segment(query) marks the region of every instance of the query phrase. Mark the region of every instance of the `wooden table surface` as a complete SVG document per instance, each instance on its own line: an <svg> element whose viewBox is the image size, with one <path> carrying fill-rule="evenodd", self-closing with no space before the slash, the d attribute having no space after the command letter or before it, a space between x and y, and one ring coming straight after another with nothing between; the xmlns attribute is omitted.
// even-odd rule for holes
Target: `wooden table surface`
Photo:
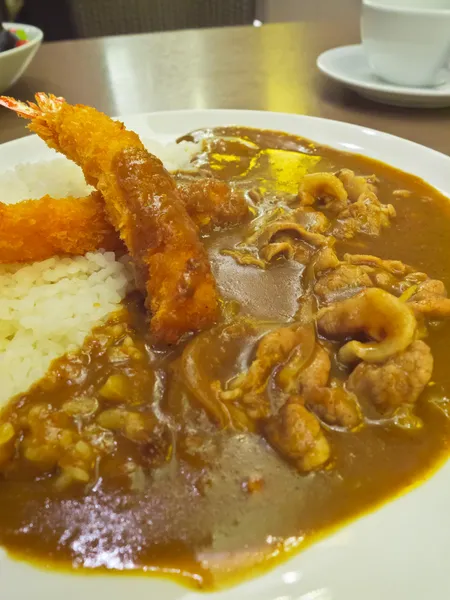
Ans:
<svg viewBox="0 0 450 600"><path fill-rule="evenodd" d="M193 108L231 108L269 110L314 115L364 125L410 139L450 155L450 109L419 110L383 106L360 98L354 93L328 80L317 71L316 57L327 48L359 42L358 11L350 11L333 22L311 18L299 23L187 31L115 37L44 44L24 77L9 93L21 99L30 99L36 91L49 91L65 97L69 102L90 104L112 115L124 115L150 111ZM24 123L5 109L0 109L0 143L25 135Z"/></svg>

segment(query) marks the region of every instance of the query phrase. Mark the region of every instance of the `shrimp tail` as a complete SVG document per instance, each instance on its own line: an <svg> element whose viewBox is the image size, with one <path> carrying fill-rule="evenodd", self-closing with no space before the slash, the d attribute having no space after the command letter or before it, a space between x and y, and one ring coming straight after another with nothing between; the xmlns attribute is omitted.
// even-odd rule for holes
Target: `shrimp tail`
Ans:
<svg viewBox="0 0 450 600"><path fill-rule="evenodd" d="M63 112L63 108L68 106L64 98L53 95L40 92L35 95L36 102L22 102L6 96L0 96L0 105L14 111L21 117L31 120L27 127L31 132L35 133L45 141L48 146L60 152L60 144L58 138L58 115Z"/></svg>
<svg viewBox="0 0 450 600"><path fill-rule="evenodd" d="M0 96L0 106L3 106L17 113L20 117L32 120L42 116L46 113L57 112L65 102L64 98L56 96L52 94L46 94L41 92L36 94L36 102L23 102L7 96Z"/></svg>

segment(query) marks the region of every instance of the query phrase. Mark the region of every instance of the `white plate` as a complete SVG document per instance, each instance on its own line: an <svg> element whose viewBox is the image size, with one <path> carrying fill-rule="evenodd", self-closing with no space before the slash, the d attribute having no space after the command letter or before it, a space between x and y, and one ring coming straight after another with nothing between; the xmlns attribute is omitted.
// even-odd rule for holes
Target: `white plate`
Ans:
<svg viewBox="0 0 450 600"><path fill-rule="evenodd" d="M450 106L450 73L448 73L447 82L439 86L427 88L398 86L385 82L373 74L366 59L362 45L350 45L329 50L320 55L317 60L317 66L323 73L332 79L342 83L353 89L362 96L381 103L399 106L406 106L422 108L436 108Z"/></svg>
<svg viewBox="0 0 450 600"><path fill-rule="evenodd" d="M166 580L151 577L83 576L41 571L0 554L0 599L5 600L97 600L101 598L120 600L127 598L134 600L240 600L253 598L263 600L442 600L449 598L450 574L448 559L450 551L450 461L439 472L423 485L373 513L354 522L259 578L229 590L213 594L197 594ZM300 135L341 150L361 153L417 175L450 196L450 158L414 143L366 128L305 116L261 112L216 110L153 113L125 118L126 125L142 134L155 132L164 142L196 128L234 124L274 129ZM39 139L33 136L0 146L0 163L3 168L22 162L44 159L53 155Z"/></svg>

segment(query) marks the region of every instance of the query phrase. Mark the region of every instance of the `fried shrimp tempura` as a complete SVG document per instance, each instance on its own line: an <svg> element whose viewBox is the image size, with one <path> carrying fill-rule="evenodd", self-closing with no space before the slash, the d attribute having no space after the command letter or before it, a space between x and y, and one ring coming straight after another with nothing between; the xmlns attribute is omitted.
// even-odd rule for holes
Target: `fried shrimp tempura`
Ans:
<svg viewBox="0 0 450 600"><path fill-rule="evenodd" d="M87 181L102 193L108 217L127 247L138 269L142 287L147 291L147 305L152 313L151 328L156 340L165 343L175 343L186 333L208 327L216 320L218 309L217 291L205 250L199 239L197 229L179 198L174 181L159 159L147 152L136 133L126 130L123 124L113 120L93 108L81 105L71 106L61 98L40 93L36 95L36 103L27 104L0 96L0 103L30 120L29 129L40 136L48 145L63 154L81 167Z"/></svg>
<svg viewBox="0 0 450 600"><path fill-rule="evenodd" d="M83 255L87 252L100 249L113 250L124 250L122 242L107 217L103 198L98 191L86 197L56 199L46 196L38 200L27 200L11 205L0 203L0 263L21 262L30 262L47 259L57 254ZM248 216L248 206L242 194L234 190L226 183L215 179L190 179L178 184L177 188L188 213L203 233L215 228L234 225L243 221Z"/></svg>
<svg viewBox="0 0 450 600"><path fill-rule="evenodd" d="M83 255L87 252L99 249L114 250L125 249L113 226L107 220L103 198L99 192L95 192L85 198L70 198L56 199L46 196L38 200L29 200L14 204L0 204L0 263L31 262L47 259L57 254L66 254Z"/></svg>

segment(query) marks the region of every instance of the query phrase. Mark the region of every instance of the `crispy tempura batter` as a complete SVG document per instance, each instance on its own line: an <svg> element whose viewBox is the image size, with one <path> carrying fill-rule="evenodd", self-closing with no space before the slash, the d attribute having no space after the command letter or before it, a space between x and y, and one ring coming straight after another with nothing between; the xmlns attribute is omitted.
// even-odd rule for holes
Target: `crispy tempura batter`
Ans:
<svg viewBox="0 0 450 600"><path fill-rule="evenodd" d="M217 301L215 285L206 253L198 238L196 227L189 217L177 194L175 185L160 161L153 157L150 162L146 149L127 148L117 154L111 166L111 174L106 182L99 185L105 197L109 195L114 198L113 210L109 210L111 220L120 231L146 282L148 295L153 315L152 330L165 341L175 341L185 332L203 328L211 324L217 313Z"/></svg>
<svg viewBox="0 0 450 600"><path fill-rule="evenodd" d="M126 130L123 124L113 120L91 107L67 104L63 99L41 93L36 95L37 104L26 104L0 96L0 103L12 109L25 118L31 119L29 129L39 135L51 147L62 153L81 167L87 181L103 194L108 217L125 243L139 270L147 295L147 303L153 314L151 326L157 340L166 343L176 342L187 332L207 327L215 321L218 309L217 292L205 249L201 243L195 226L178 195L174 180L164 168L161 161L146 151L137 134Z"/></svg>
<svg viewBox="0 0 450 600"><path fill-rule="evenodd" d="M57 200L47 196L37 200L29 200L10 205L0 203L0 263L37 261L46 259L57 254L83 255L87 252L100 249L113 250L123 250L123 245L117 233L105 214L104 200L99 192L95 192L84 198L65 198ZM248 213L248 207L242 194L232 189L227 183L215 179L201 178L185 180L176 187L188 213L202 232L218 227L236 224L243 221Z"/></svg>
<svg viewBox="0 0 450 600"><path fill-rule="evenodd" d="M103 199L98 191L84 198L70 198L56 199L46 196L38 200L23 201L17 204L0 204L0 263L29 262L44 260L58 254L66 254L83 255L87 252L102 248L108 250L119 250L124 248L119 236L106 217Z"/></svg>

